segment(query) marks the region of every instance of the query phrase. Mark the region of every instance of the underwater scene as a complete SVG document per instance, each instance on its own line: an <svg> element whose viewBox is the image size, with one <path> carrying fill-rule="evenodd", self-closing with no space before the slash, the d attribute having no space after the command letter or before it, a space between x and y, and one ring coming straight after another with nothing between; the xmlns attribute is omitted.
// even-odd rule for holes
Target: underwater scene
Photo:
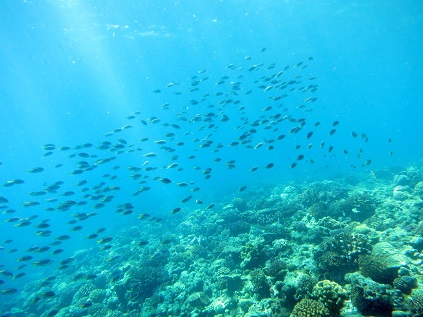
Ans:
<svg viewBox="0 0 423 317"><path fill-rule="evenodd" d="M423 316L423 1L251 0L130 0L126 1L106 0L4 0L0 5L0 47L0 317L213 317L300 317Z"/></svg>

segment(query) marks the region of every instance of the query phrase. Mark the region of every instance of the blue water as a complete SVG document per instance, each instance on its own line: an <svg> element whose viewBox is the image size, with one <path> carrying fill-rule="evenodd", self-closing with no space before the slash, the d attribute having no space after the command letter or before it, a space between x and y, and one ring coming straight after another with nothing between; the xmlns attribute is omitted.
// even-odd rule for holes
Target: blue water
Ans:
<svg viewBox="0 0 423 317"><path fill-rule="evenodd" d="M252 189L271 184L290 181L303 182L314 179L329 179L335 174L362 173L369 176L372 170L421 163L423 152L422 124L423 77L423 3L415 1L126 1L59 1L3 1L0 10L1 35L0 82L0 184L15 179L23 179L25 184L0 188L0 195L8 199L8 209L17 209L16 213L0 215L0 245L6 248L0 252L0 264L13 271L19 257L32 245L51 243L59 234L70 234L68 222L74 212L99 212L98 216L83 223L84 231L71 233L73 244L66 247L64 258L96 243L82 239L100 227L106 227L109 235L138 222L137 214L144 213L167 218L188 194L195 197L182 208L191 209L199 208L194 199L202 200L205 206L232 198L242 185ZM286 133L286 139L274 142L275 150L268 150L270 143L256 150L228 145L251 127L245 124L244 117L251 123L262 116L279 114L306 119L307 123L300 133L290 135L289 130L298 125L283 120L277 131L261 129L253 138L252 146ZM104 195L116 195L112 202L98 210L92 208L96 201L66 212L44 210L51 205L43 199L57 196L59 201L84 199L76 182L87 179L90 188L104 181L106 186L120 186L120 190ZM316 92L281 91L288 95L280 102L272 102L255 81L283 70L288 65L282 80L302 79L297 86L318 85ZM150 173L146 184L138 184L130 178L129 166L141 167L146 160L158 169ZM116 156L113 161L79 175L70 175L78 161L93 161ZM48 274L31 266L23 279L8 280L0 287L21 289L33 277ZM118 138L126 140L124 152L136 147L141 150L118 154L97 149L103 140L122 145ZM52 236L44 239L34 235L34 225L47 218L51 219ZM220 119L212 119L219 130L198 128L210 122L191 122L197 113L203 115L213 111ZM168 154L154 143L170 131L177 134L176 141L167 141L176 151ZM39 191L57 181L64 181L59 193L36 197L30 196L28 192ZM16 228L5 220L12 217L24 218L39 215L28 228ZM125 216L116 213L117 205L131 201L136 207L133 214ZM240 82L240 95L216 96L217 92L231 92L232 82ZM217 110L218 102L227 99L239 100L240 103ZM56 145L52 155L43 157L45 144ZM135 126L107 137L106 133L129 124ZM152 189L135 197L131 195L143 185ZM23 208L24 201L40 201L40 206ZM82 151L97 158L68 157ZM207 181L201 171L212 167L212 177ZM306 156L295 168L290 168L300 153ZM210 148L198 147L205 139L214 141ZM45 169L41 174L27 172L38 165ZM334 121L340 122L334 135L328 136ZM175 182L195 182L187 188L179 188ZM92 148L74 150L76 146L92 142ZM153 177L168 177L172 184L164 184ZM161 168L175 162L184 169ZM304 113L298 105L312 106L312 111ZM230 169L224 164L235 159L236 168ZM159 156L152 158L143 157L147 152L156 152ZM230 76L223 85L215 85L223 76ZM181 129L163 126L163 123L178 124ZM72 197L60 196L66 191L76 191ZM317 97L314 103L304 103L304 98ZM153 124L146 119L158 117L161 123ZM257 71L247 71L251 66L262 64ZM231 119L227 122L221 122L222 112ZM304 139L308 131L315 131L310 140ZM220 142L223 146L218 152L212 152ZM68 152L57 149L64 146L72 147ZM126 118L138 110L135 120ZM13 239L12 244L1 244L5 239ZM262 111L268 105L274 106L270 112ZM360 134L356 139L351 137L352 130ZM369 137L366 144L361 136L363 132ZM319 149L320 141L325 141L325 148ZM274 163L273 169L264 168L269 163ZM202 188L193 194L189 188ZM306 150L307 143L313 143L313 148ZM313 128L314 122L322 122L319 127ZM248 172L254 166L258 167L257 172ZM112 180L103 174L117 175ZM196 86L191 86L197 79L202 81ZM18 249L16 253L6 253L13 248ZM362 159L356 157L362 148ZM334 152L326 152L331 144ZM161 108L167 102L170 109ZM245 113L237 109L245 106ZM179 120L186 115L187 122ZM180 141L186 145L175 146Z"/></svg>

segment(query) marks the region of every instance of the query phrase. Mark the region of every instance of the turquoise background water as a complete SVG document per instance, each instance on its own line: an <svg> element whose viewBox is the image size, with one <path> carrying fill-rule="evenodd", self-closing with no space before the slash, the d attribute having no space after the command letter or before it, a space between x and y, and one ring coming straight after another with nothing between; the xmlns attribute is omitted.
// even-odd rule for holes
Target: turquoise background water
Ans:
<svg viewBox="0 0 423 317"><path fill-rule="evenodd" d="M55 181L65 181L62 190L75 190L75 182L87 178L93 185L102 181L122 188L113 204L100 211L103 216L85 224L84 232L73 234L80 238L102 225L112 232L137 222L135 215L124 217L113 212L118 203L131 202L136 205L136 213L146 212L157 216L167 215L187 194L179 188L151 182L152 191L141 198L133 198L132 194L139 186L128 179L127 166L139 166L146 160L141 154L160 149L151 142L139 143L140 138L160 139L171 130L160 125L143 127L139 120L157 116L164 122L181 123L175 119L180 109L189 106L190 95L187 91L193 77L203 69L210 80L201 84L197 97L220 90L215 84L222 76L234 74L227 67L230 63L243 68L240 82L254 90L252 97L243 96L242 101L248 108L248 117L260 117L266 104L260 96L247 69L257 63L276 64L276 72L289 65L288 79L296 74L295 65L302 61L309 65L302 72L304 78L317 77L314 83L319 86L313 112L306 114L309 126L318 121L325 127L320 137L325 139L333 121L340 120L339 132L330 140L337 151L335 155L324 155L317 150L318 141L306 159L317 161L314 165L301 162L294 170L288 168L300 152L292 150L295 144L307 145L304 139L290 141L274 151L251 152L226 146L219 154L208 151L193 152L197 145L191 143L197 134L201 137L207 135L186 124L181 128L193 134L182 139L188 145L177 149L178 163L186 167L181 173L165 170L160 174L176 181L194 181L202 189L198 197L206 203L221 202L245 185L251 190L270 183L329 178L338 173L370 173L387 167L404 166L421 160L423 152L422 123L423 27L423 2L417 1L92 1L2 1L0 12L0 134L1 183L14 179L25 179L24 187L0 188L0 196L8 197L19 218L38 214L41 219L50 218L55 235L69 232L69 213L47 213L42 209L22 209L22 202L29 200L28 191L39 190ZM73 147L87 143L97 144L108 139L104 134L114 129L134 122L126 118L134 111L141 111L134 128L115 136L141 147L142 151L119 156L112 166L79 177L68 174L75 169L74 160L68 157L72 152L55 152L51 157L42 157L44 144ZM18 254L0 254L2 263L9 267L32 244L44 242L43 238L34 237L34 228L16 228L3 222L10 216L0 214L0 240L13 239ZM214 144L226 144L239 134L232 126L221 123L222 129L213 136ZM234 170L213 165L215 157L238 161ZM214 168L212 179L206 181L191 167ZM363 160L372 159L371 165L365 166L354 156L359 148L364 148ZM369 140L367 144L350 136L351 131L368 134ZM116 164L116 180L110 181L101 177ZM81 239L67 250L69 254L90 244ZM183 97L175 95L165 86L171 83L178 83ZM202 114L210 111L203 106L218 101L213 96L195 110ZM38 165L46 168L42 174L29 174L28 170ZM154 162L159 167L169 164L168 158L158 157ZM292 92L287 99L294 105L303 100ZM235 109L227 110L233 119L241 116ZM261 167L255 174L246 172L255 164ZM352 149L348 159L342 153L341 148ZM193 153L198 156L194 163L186 159ZM270 170L262 168L272 161L276 166ZM161 109L164 102L172 105L170 110ZM302 115L296 109L283 114ZM98 150L89 150L93 154L105 156ZM60 168L53 168L57 164L65 164ZM90 207L81 211L92 212Z"/></svg>

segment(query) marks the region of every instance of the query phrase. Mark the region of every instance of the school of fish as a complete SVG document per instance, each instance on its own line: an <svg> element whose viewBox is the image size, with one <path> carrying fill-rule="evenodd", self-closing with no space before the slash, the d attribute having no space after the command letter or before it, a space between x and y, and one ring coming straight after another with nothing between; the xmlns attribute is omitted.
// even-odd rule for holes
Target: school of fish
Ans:
<svg viewBox="0 0 423 317"><path fill-rule="evenodd" d="M355 144L356 148L341 148L332 144L333 139L343 128L343 124L336 118L327 123L314 120L314 110L319 106L317 77L307 75L313 58L308 58L292 66L279 66L275 63L255 63L250 56L236 64L229 64L221 77L214 78L205 70L200 70L188 80L166 83L154 90L151 95L164 100L158 115L145 117L142 111L133 112L126 117L126 123L89 142L76 145L64 145L46 144L42 146L44 166L26 167L28 176L41 178L45 186L24 192L25 201L16 201L15 193L26 186L26 179L3 179L0 189L1 221L17 230L30 230L35 235L45 238L45 245L29 245L24 250L15 246L18 234L0 242L1 259L19 254L15 259L16 267L8 267L0 262L0 295L9 295L21 291L13 285L15 280L24 278L27 268L35 266L49 266L54 273L42 283L49 286L56 277L75 263L75 259L65 255L67 240L73 240L75 232L82 231L84 237L105 252L113 248L113 238L104 227L85 232L84 221L93 217L107 217L108 213L115 212L138 221L156 223L190 208L212 209L218 202L204 200L205 181L212 182L216 170L229 177L234 169L239 173L263 173L276 167L287 170L319 163L320 158L332 156L351 161L352 168L369 166L373 162L364 155L369 136L361 131L343 131L349 137L344 144ZM147 212L139 212L143 195L153 190L160 191L164 189L175 191L180 199L173 207L154 216ZM66 220L67 232L59 232L50 224L53 217ZM54 169L57 181L43 180L43 175L49 169ZM46 291L38 300L55 296L54 291ZM30 210L31 216L23 218L21 209ZM53 157L65 155L66 159L58 163ZM239 179L239 192L248 189ZM74 279L90 279L94 276L74 276ZM138 241L141 246L149 241ZM5 163L0 168L7 168Z"/></svg>

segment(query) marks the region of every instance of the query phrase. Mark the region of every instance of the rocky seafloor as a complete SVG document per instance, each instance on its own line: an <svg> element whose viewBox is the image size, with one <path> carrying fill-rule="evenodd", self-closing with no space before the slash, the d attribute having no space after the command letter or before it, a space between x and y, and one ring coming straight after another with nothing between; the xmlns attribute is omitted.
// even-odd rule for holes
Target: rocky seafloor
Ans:
<svg viewBox="0 0 423 317"><path fill-rule="evenodd" d="M94 250L84 250L73 256L78 262L44 288L38 280L29 284L10 310L12 316L110 317L115 316L249 316L333 317L341 316L423 316L423 167L411 166L405 169L395 168L371 172L363 176L345 175L333 180L283 184L247 190L208 210L204 208L173 215L171 222L141 224L120 231L114 238L112 252L94 254ZM56 296L34 301L45 289L52 289Z"/></svg>

